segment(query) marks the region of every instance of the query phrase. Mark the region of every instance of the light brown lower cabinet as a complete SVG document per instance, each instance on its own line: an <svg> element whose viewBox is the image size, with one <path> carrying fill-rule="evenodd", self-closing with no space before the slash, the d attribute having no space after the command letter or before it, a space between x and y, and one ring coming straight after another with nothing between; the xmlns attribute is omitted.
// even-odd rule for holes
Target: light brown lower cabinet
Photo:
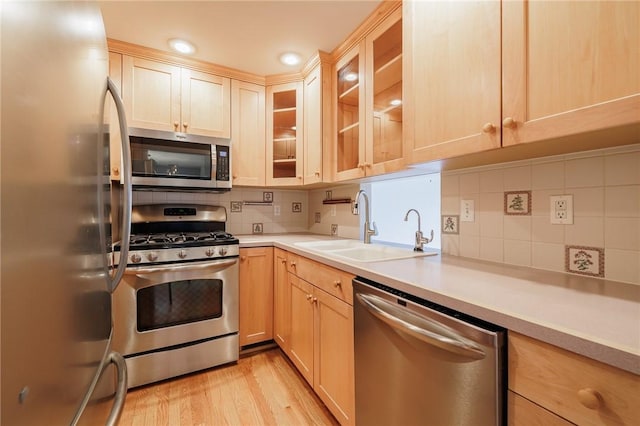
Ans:
<svg viewBox="0 0 640 426"><path fill-rule="evenodd" d="M280 345L296 367L339 422L343 425L355 425L354 413L355 409L353 331L353 306L338 295L342 293L343 286L350 289L353 276L302 257L289 253L284 257L283 253L276 252L276 262L286 261L288 272L287 279L288 283L287 290L276 289L276 301L285 298L288 290L289 304L281 303L276 306L274 318L280 318L288 315L289 322L282 319L282 324L288 324L289 328L276 327L276 336L281 333L289 338L284 338L285 344L281 344L282 339L276 338L276 342ZM305 271L316 270L316 277L309 282L297 275L297 269L307 278ZM276 264L276 288L281 276ZM323 289L328 284L336 291L329 293Z"/></svg>
<svg viewBox="0 0 640 426"><path fill-rule="evenodd" d="M239 343L241 347L252 344L273 340L273 276L273 247L256 247L254 248L240 248L239 287Z"/></svg>
<svg viewBox="0 0 640 426"><path fill-rule="evenodd" d="M523 397L511 391L508 391L507 409L508 415L508 426L570 426L574 424L569 422L545 409L537 405Z"/></svg>
<svg viewBox="0 0 640 426"><path fill-rule="evenodd" d="M563 424L567 423L551 423L550 419L540 423L541 410L545 409L574 424L583 425L632 425L640 424L640 377L636 375L520 334L509 332L508 339L508 349L509 357L508 378L510 394L517 394L537 406L538 410L522 408L525 404L517 398L514 404L509 404L509 425Z"/></svg>

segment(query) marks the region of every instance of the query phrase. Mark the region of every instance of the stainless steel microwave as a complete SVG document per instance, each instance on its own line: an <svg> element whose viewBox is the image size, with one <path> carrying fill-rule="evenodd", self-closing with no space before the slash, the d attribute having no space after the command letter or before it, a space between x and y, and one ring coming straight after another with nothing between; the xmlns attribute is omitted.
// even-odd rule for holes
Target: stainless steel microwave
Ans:
<svg viewBox="0 0 640 426"><path fill-rule="evenodd" d="M136 128L129 128L129 135L132 163L132 184L134 188L143 189L191 190L226 191L231 190L231 152L229 139Z"/></svg>

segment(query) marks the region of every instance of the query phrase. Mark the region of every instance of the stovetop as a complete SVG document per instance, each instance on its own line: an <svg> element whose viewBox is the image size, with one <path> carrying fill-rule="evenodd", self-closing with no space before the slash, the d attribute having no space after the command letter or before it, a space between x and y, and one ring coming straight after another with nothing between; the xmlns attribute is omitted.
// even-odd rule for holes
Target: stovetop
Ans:
<svg viewBox="0 0 640 426"><path fill-rule="evenodd" d="M129 249L130 253L127 260L128 265L190 262L228 257L237 257L239 253L239 240L225 231L226 223L226 208L219 206L215 206L191 204L184 205L166 204L132 206L132 213L131 236L129 242ZM118 264L120 260L121 243L114 245L114 263Z"/></svg>
<svg viewBox="0 0 640 426"><path fill-rule="evenodd" d="M224 231L215 231L211 232L181 232L161 233L139 234L131 235L129 246L130 250L147 249L152 249L175 248L209 246L228 244L238 244L238 240L232 235Z"/></svg>

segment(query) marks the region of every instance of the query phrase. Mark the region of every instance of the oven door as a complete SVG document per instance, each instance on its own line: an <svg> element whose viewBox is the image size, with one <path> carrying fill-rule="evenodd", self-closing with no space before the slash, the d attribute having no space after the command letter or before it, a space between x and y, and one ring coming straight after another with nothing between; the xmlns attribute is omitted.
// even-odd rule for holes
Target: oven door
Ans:
<svg viewBox="0 0 640 426"><path fill-rule="evenodd" d="M113 348L127 356L148 352L237 333L239 320L238 257L176 265L163 265L128 267L121 283L113 294L114 325Z"/></svg>

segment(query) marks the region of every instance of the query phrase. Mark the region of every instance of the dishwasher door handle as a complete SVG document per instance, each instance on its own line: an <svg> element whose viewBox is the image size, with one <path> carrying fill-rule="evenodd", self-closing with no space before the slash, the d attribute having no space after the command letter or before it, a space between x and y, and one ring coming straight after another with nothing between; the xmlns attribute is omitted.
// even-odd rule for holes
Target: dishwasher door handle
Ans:
<svg viewBox="0 0 640 426"><path fill-rule="evenodd" d="M397 306L375 295L358 293L356 298L371 314L382 321L393 329L411 336L425 343L456 354L475 360L485 359L485 353L483 349L472 341L460 335L449 327L436 321Z"/></svg>

